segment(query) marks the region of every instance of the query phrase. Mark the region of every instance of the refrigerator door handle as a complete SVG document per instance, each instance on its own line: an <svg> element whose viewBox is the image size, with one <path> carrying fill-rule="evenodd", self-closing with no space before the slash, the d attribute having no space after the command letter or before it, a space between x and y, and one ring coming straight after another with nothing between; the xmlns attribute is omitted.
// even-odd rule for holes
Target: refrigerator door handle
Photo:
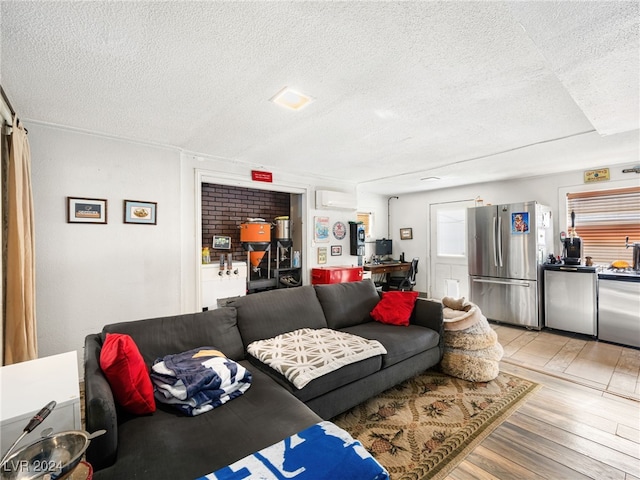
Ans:
<svg viewBox="0 0 640 480"><path fill-rule="evenodd" d="M473 282L494 284L509 285L527 287L531 287L530 282L520 281L495 280L489 279L479 279L473 278L472 280Z"/></svg>
<svg viewBox="0 0 640 480"><path fill-rule="evenodd" d="M502 246L502 217L498 217L498 233L497 237L498 241L498 261L499 267L503 267Z"/></svg>
<svg viewBox="0 0 640 480"><path fill-rule="evenodd" d="M498 267L497 254L497 244L496 233L497 229L496 224L497 219L495 215L493 218L493 230L492 228L493 236L493 250L494 266Z"/></svg>

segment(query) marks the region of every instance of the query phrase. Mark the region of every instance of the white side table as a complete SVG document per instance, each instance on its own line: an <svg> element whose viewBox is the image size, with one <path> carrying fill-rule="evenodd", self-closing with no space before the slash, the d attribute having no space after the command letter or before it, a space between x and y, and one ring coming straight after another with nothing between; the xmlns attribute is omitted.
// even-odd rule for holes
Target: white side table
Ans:
<svg viewBox="0 0 640 480"><path fill-rule="evenodd" d="M47 428L52 428L54 433L69 430L81 430L80 398L77 359L77 353L74 351L0 367L0 454L1 457L21 434L31 418L43 407L52 400L58 403L48 417L19 443L17 448L35 441L39 439L42 431Z"/></svg>

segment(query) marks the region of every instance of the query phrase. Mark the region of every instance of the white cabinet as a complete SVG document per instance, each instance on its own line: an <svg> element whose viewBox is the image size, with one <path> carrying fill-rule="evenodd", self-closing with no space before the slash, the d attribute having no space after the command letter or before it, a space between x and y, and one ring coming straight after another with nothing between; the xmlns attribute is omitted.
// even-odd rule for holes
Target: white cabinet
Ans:
<svg viewBox="0 0 640 480"><path fill-rule="evenodd" d="M220 269L219 265L215 264L201 265L201 292L202 308L213 309L217 308L217 303L219 299L241 296L246 295L247 287L247 265L243 262L233 262L231 269Z"/></svg>
<svg viewBox="0 0 640 480"><path fill-rule="evenodd" d="M48 417L19 443L20 447L39 439L42 431L47 428L52 428L54 433L70 430L81 430L81 419L77 353L73 351L65 353L0 367L0 451L2 455L17 440L32 417L51 401L56 401L57 405Z"/></svg>

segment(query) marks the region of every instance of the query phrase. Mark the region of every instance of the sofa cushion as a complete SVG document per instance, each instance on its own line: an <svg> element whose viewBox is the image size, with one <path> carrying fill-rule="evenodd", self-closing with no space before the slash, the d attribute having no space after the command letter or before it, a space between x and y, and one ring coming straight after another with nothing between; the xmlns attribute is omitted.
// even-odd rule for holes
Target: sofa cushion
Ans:
<svg viewBox="0 0 640 480"><path fill-rule="evenodd" d="M303 328L326 328L327 326L323 311L312 286L303 286L294 288L274 290L252 294L232 300L229 305L236 308L239 330L246 348L253 341L271 338L283 333Z"/></svg>
<svg viewBox="0 0 640 480"><path fill-rule="evenodd" d="M371 312L371 317L376 321L387 324L403 326L408 326L410 322L410 318L419 292L409 291L390 291L382 293L382 298Z"/></svg>
<svg viewBox="0 0 640 480"><path fill-rule="evenodd" d="M84 367L85 429L90 432L94 432L98 430L105 430L104 434L93 439L89 444L86 455L94 469L99 469L112 464L116 460L118 431L117 420L117 411L111 388L99 364L102 342L100 334L90 334L85 338L84 351Z"/></svg>
<svg viewBox="0 0 640 480"><path fill-rule="evenodd" d="M248 359L253 365L273 378L282 386L300 400L304 402L323 395L338 388L370 375L380 370L382 366L382 356L378 355L355 363L343 366L337 370L310 381L307 385L300 389L296 387L281 374L251 355L248 355Z"/></svg>
<svg viewBox="0 0 640 480"><path fill-rule="evenodd" d="M357 282L349 282L336 284L316 285L315 290L323 310L329 328L340 329L371 321L370 313L379 301L380 297L373 282L369 279Z"/></svg>
<svg viewBox="0 0 640 480"><path fill-rule="evenodd" d="M107 333L122 333L130 335L138 347L147 365L151 366L156 359L168 355L182 352L205 345L212 345L224 353L227 357L237 361L244 358L244 347L237 326L235 309L228 307L223 307L213 310L203 312L112 324L105 326L102 333L103 342Z"/></svg>
<svg viewBox="0 0 640 480"><path fill-rule="evenodd" d="M139 416L123 419L118 428L119 443L116 464L93 473L93 479L195 479L214 471L298 432L320 421L319 417L270 378L245 361L238 362L253 373L252 385L245 394L222 406L197 417L188 417L161 403L152 416Z"/></svg>
<svg viewBox="0 0 640 480"><path fill-rule="evenodd" d="M367 339L341 331L326 328L322 329L300 329L282 334L272 338L252 342L247 348L247 352L283 375L299 389L304 388L310 381L337 370L343 366L386 353L384 347L376 340Z"/></svg>
<svg viewBox="0 0 640 480"><path fill-rule="evenodd" d="M342 329L343 331L355 334L365 338L378 340L387 350L387 354L382 356L382 368L388 367L429 349L438 346L440 338L439 334L433 330L419 326L411 325L401 328L394 325L390 325L372 321L367 323L354 326Z"/></svg>
<svg viewBox="0 0 640 480"><path fill-rule="evenodd" d="M145 363L134 341L130 336L122 334L108 334L100 354L100 366L111 387L116 402L127 411L134 414L141 415L152 413L156 409L153 386Z"/></svg>

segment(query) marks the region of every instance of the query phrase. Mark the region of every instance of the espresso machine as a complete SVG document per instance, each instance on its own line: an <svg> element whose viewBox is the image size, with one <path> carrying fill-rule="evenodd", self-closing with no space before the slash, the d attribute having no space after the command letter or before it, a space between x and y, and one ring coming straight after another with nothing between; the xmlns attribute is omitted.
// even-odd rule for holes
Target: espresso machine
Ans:
<svg viewBox="0 0 640 480"><path fill-rule="evenodd" d="M569 237L564 239L563 244L563 256L564 264L569 265L580 265L582 256L582 240L577 236L575 228L575 212L571 211L571 228L569 233Z"/></svg>

